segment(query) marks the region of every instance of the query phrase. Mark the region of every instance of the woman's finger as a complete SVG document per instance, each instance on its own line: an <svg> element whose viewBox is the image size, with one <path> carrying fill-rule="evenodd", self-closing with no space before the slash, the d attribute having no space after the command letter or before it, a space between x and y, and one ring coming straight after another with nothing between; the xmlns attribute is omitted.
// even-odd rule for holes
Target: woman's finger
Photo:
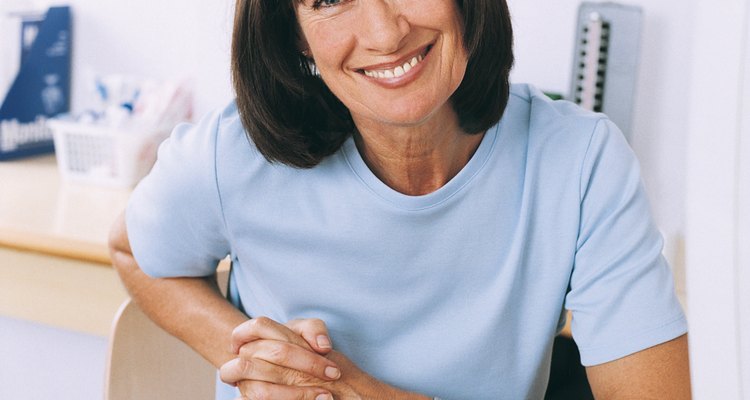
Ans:
<svg viewBox="0 0 750 400"><path fill-rule="evenodd" d="M252 366L252 361L246 360L239 358L235 358L223 364L219 369L219 376L222 382L235 386L242 380L247 379L245 376L252 374L253 364Z"/></svg>
<svg viewBox="0 0 750 400"><path fill-rule="evenodd" d="M260 399L287 400L333 400L331 393L322 389L313 387L295 387L264 382L256 381L244 381L239 386L241 392L244 397L255 400Z"/></svg>
<svg viewBox="0 0 750 400"><path fill-rule="evenodd" d="M276 366L302 372L307 375L327 381L337 380L341 374L339 369L336 363L319 354L291 343L272 340L260 340L249 343L240 349L240 358L246 360L256 359L265 361ZM275 381L273 382L291 384L297 382L281 382Z"/></svg>
<svg viewBox="0 0 750 400"><path fill-rule="evenodd" d="M336 380L341 376L340 371L334 363L317 354L297 347L304 355L296 360L294 356L294 350L289 354L287 349L270 348L254 350L251 355L243 354L221 366L219 371L221 380L226 383L233 385L244 380L257 380L272 383L291 385L309 385L317 383ZM245 353L244 346L240 353ZM282 344L284 342L274 342Z"/></svg>
<svg viewBox="0 0 750 400"><path fill-rule="evenodd" d="M298 319L289 321L285 325L295 333L303 337L308 344L317 352L321 354L328 354L332 349L332 344L328 330L325 322L319 319L309 318L311 319Z"/></svg>
<svg viewBox="0 0 750 400"><path fill-rule="evenodd" d="M231 340L232 346L232 353L239 354L240 347L249 342L262 339L269 339L293 343L310 350L314 351L301 336L295 333L287 327L267 317L258 317L249 320L236 327L233 331Z"/></svg>

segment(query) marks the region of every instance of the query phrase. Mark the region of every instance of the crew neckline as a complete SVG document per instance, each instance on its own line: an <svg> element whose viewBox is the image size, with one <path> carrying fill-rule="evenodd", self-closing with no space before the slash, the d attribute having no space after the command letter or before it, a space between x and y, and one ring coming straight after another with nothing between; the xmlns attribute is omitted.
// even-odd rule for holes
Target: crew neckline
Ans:
<svg viewBox="0 0 750 400"><path fill-rule="evenodd" d="M439 205L461 191L483 167L487 162L495 145L503 120L486 131L479 146L466 165L448 182L443 186L435 191L424 195L408 195L397 191L387 185L376 176L366 164L357 147L353 137L349 137L343 146L343 154L350 168L364 186L373 194L399 208L411 211L418 211Z"/></svg>

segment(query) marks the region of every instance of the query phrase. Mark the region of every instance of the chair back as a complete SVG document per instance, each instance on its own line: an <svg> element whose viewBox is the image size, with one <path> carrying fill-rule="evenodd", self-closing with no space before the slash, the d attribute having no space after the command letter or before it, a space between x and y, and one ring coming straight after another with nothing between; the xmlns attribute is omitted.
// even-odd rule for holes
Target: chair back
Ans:
<svg viewBox="0 0 750 400"><path fill-rule="evenodd" d="M105 380L105 400L203 400L215 398L216 382L216 368L182 342L159 327L147 317L135 303L128 298L121 306L115 317L109 341ZM228 270L222 269L217 275L220 286L224 292L228 278Z"/></svg>

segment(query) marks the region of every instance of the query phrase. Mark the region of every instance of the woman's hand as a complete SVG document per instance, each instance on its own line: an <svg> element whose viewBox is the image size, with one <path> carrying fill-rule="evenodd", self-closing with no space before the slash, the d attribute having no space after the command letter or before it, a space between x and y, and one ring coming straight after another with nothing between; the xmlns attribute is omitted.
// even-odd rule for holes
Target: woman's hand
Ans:
<svg viewBox="0 0 750 400"><path fill-rule="evenodd" d="M294 320L282 325L270 319L262 317L239 325L232 334L232 351L239 356L221 367L221 377L224 382L237 385L243 396L252 399L296 399L314 400L335 399L339 400L382 399L428 399L426 397L402 391L379 381L365 373L341 353L333 351L325 324L321 320L313 319Z"/></svg>
<svg viewBox="0 0 750 400"><path fill-rule="evenodd" d="M426 396L408 392L379 381L358 368L355 364L344 355L336 351L331 351L327 357L338 365L341 369L341 378L335 381L322 383L320 387L327 389L331 392L336 400L432 400Z"/></svg>
<svg viewBox="0 0 750 400"><path fill-rule="evenodd" d="M239 356L221 366L220 375L223 382L237 385L243 395L255 399L305 399L314 400L332 399L330 391L320 388L319 384L335 380L342 376L337 364L321 355L331 351L331 343L324 323L319 320L296 320L284 325L265 317L260 317L248 321L235 328L232 334L232 352Z"/></svg>

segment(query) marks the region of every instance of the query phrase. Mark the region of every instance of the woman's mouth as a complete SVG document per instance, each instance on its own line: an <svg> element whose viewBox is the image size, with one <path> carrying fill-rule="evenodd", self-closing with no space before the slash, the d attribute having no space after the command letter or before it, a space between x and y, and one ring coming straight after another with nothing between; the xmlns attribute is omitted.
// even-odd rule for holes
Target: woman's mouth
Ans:
<svg viewBox="0 0 750 400"><path fill-rule="evenodd" d="M431 49L432 45L426 47L423 52L408 59L401 64L391 68L369 69L361 69L359 72L371 78L380 79L388 79L401 77L422 62Z"/></svg>

